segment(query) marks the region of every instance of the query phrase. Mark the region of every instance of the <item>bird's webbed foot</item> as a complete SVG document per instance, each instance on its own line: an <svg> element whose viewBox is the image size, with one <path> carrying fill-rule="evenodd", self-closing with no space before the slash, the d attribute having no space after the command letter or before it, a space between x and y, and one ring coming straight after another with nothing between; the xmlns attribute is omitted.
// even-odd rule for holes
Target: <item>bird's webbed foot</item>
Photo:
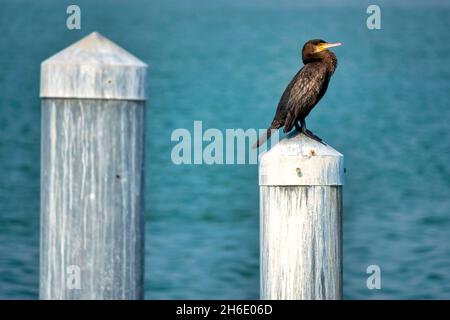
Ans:
<svg viewBox="0 0 450 320"><path fill-rule="evenodd" d="M325 145L327 144L321 139L321 138L317 136L309 130L305 128L302 128L302 133L306 136Z"/></svg>

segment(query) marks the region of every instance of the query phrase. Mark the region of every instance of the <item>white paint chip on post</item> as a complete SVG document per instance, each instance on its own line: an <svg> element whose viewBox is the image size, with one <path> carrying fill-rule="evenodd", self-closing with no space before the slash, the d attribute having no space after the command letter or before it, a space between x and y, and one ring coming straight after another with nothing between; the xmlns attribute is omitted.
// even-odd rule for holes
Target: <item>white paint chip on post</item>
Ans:
<svg viewBox="0 0 450 320"><path fill-rule="evenodd" d="M146 72L147 65L98 33L95 32L43 62L41 68L42 127L41 148L41 235L40 258L40 299L143 299L144 255L144 197Z"/></svg>
<svg viewBox="0 0 450 320"><path fill-rule="evenodd" d="M343 163L343 155L328 145L324 145L301 134L294 133L289 135L267 152L261 155L259 170L260 200L261 299L297 299L301 300L342 299L342 190L344 170Z"/></svg>

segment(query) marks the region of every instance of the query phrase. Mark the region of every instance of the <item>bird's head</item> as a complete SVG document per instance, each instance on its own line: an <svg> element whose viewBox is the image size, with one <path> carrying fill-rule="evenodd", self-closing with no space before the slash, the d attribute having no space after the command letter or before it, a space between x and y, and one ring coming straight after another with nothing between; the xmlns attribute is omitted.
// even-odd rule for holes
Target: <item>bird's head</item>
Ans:
<svg viewBox="0 0 450 320"><path fill-rule="evenodd" d="M311 62L318 61L322 60L330 55L331 52L328 49L332 47L340 46L342 44L338 42L336 43L329 43L323 40L319 39L314 39L306 42L303 47L302 52L302 59L304 64Z"/></svg>

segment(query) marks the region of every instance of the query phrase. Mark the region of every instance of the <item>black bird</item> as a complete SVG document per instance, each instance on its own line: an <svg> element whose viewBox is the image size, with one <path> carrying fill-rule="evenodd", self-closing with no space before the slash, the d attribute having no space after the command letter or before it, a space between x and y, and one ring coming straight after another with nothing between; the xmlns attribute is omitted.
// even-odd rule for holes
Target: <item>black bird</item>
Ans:
<svg viewBox="0 0 450 320"><path fill-rule="evenodd" d="M305 43L302 50L302 60L304 65L291 81L285 90L279 102L275 116L270 126L265 134L261 136L253 147L258 147L264 143L272 134L272 130L276 130L284 126L284 132L290 132L294 126L299 131L311 138L322 143L323 141L306 128L305 118L324 95L328 87L329 81L337 66L337 58L328 48L339 46L342 43L329 43L320 39L314 39Z"/></svg>

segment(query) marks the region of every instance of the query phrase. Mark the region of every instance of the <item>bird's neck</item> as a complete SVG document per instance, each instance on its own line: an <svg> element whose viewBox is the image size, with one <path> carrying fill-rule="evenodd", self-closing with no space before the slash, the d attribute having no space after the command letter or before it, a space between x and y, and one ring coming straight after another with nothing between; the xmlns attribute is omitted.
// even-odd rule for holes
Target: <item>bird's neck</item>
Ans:
<svg viewBox="0 0 450 320"><path fill-rule="evenodd" d="M311 63L317 63L324 64L330 76L333 74L337 67L337 59L335 55L330 51L326 50L314 55L305 55L301 58L303 58L303 62L305 65Z"/></svg>
<svg viewBox="0 0 450 320"><path fill-rule="evenodd" d="M327 68L331 75L332 74L333 74L337 67L337 59L333 52L327 50L327 51L324 52L324 56L323 61L324 62L327 64Z"/></svg>

